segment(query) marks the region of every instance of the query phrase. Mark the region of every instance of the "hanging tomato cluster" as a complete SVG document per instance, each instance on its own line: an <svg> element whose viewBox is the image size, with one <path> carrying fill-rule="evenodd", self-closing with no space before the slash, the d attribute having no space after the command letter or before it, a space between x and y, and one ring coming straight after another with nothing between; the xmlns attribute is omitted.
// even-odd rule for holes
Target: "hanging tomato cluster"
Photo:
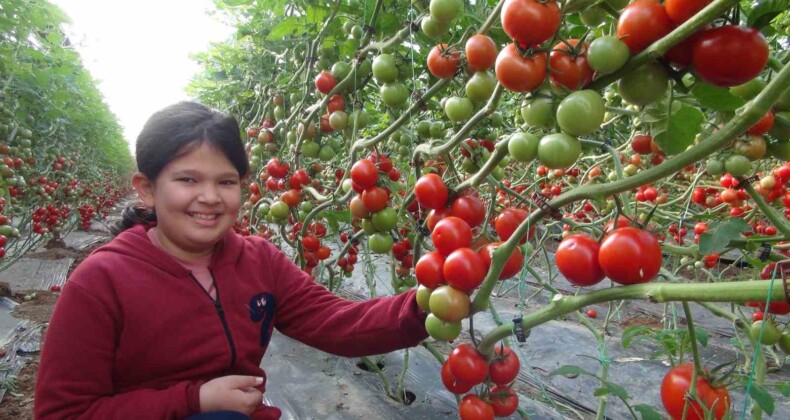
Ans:
<svg viewBox="0 0 790 420"><path fill-rule="evenodd" d="M350 172L350 186L357 194L350 202L351 215L355 218L354 224L361 223L361 229L369 235L368 244L373 252L379 254L387 253L392 249L394 241L390 233L397 225L397 211L390 204L390 190L386 184L386 179L393 170L397 171L388 157L374 153L367 159L361 159L354 163Z"/></svg>

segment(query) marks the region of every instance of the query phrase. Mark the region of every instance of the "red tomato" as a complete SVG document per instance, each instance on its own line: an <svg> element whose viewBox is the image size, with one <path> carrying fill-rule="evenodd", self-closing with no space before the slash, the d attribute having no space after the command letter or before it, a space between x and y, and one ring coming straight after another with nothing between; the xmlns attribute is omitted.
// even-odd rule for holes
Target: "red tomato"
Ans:
<svg viewBox="0 0 790 420"><path fill-rule="evenodd" d="M471 71L483 71L487 70L493 66L497 57L497 46L491 38L485 35L478 34L473 36L468 39L465 46L467 65Z"/></svg>
<svg viewBox="0 0 790 420"><path fill-rule="evenodd" d="M294 207L298 205L301 200L301 190L291 189L281 195L281 200L286 203L290 207Z"/></svg>
<svg viewBox="0 0 790 420"><path fill-rule="evenodd" d="M534 46L542 43L552 37L560 26L560 10L556 1L552 0L541 2L534 0L506 0L501 10L501 23L506 34L523 48Z"/></svg>
<svg viewBox="0 0 790 420"><path fill-rule="evenodd" d="M520 369L520 362L517 355L510 348L503 346L497 346L495 349L495 356L489 365L489 376L492 382L498 385L505 386L514 381Z"/></svg>
<svg viewBox="0 0 790 420"><path fill-rule="evenodd" d="M662 402L667 412L673 420L680 420L683 415L684 407L687 401L690 406L687 413L686 420L701 420L705 418L703 410L698 402L686 399L686 395L691 386L691 380L694 367L692 363L683 363L669 370L662 381L660 393ZM702 374L697 377L696 391L698 399L705 405L707 410L712 410L716 420L720 420L729 410L731 403L728 391L725 387L713 388Z"/></svg>
<svg viewBox="0 0 790 420"><path fill-rule="evenodd" d="M441 378L442 382L447 389L451 392L455 394L464 394L470 391L474 385L474 384L465 383L460 381L453 376L450 370L449 364L446 360L442 365L441 374Z"/></svg>
<svg viewBox="0 0 790 420"><path fill-rule="evenodd" d="M443 79L452 78L456 73L460 64L460 53L453 48L447 48L447 44L442 43L433 47L429 53L427 60L427 66L429 70L435 77Z"/></svg>
<svg viewBox="0 0 790 420"><path fill-rule="evenodd" d="M594 74L587 61L587 50L590 43L585 43L577 49L579 39L568 39L567 41L556 44L551 51L549 60L551 69L550 78L553 83L563 86L570 90L578 90L584 88L592 81ZM572 55L571 50L576 50Z"/></svg>
<svg viewBox="0 0 790 420"><path fill-rule="evenodd" d="M709 4L713 0L666 0L664 3L664 7L668 16L672 21L674 23L678 25L686 21Z"/></svg>
<svg viewBox="0 0 790 420"><path fill-rule="evenodd" d="M317 75L314 82L317 89L322 93L327 94L336 86L337 82L330 72L326 70L324 70Z"/></svg>
<svg viewBox="0 0 790 420"><path fill-rule="evenodd" d="M363 189L373 186L378 179L378 172L374 163L367 159L359 159L352 167L350 176L353 182Z"/></svg>
<svg viewBox="0 0 790 420"><path fill-rule="evenodd" d="M768 132L773 127L774 119L774 114L770 109L758 122L749 128L747 132L754 135L761 135Z"/></svg>
<svg viewBox="0 0 790 420"><path fill-rule="evenodd" d="M502 241L508 240L522 222L528 218L529 214L526 210L515 208L509 208L502 211L494 220L494 224L495 230ZM520 243L525 244L528 236L531 239L534 233L535 226L530 226L527 236L521 238Z"/></svg>
<svg viewBox="0 0 790 420"><path fill-rule="evenodd" d="M424 286L433 289L445 283L443 275L443 268L445 260L444 256L436 251L432 251L425 254L420 258L415 266L415 273L417 281Z"/></svg>
<svg viewBox="0 0 790 420"><path fill-rule="evenodd" d="M659 272L663 258L659 242L651 233L634 227L621 227L606 236L600 247L598 260L603 272L612 280L620 284L626 285L644 283L653 279Z"/></svg>
<svg viewBox="0 0 790 420"><path fill-rule="evenodd" d="M426 219L426 223L428 228L430 232L434 232L433 231L436 225L439 221L451 215L451 210L448 208L443 208L439 209L435 209L430 211Z"/></svg>
<svg viewBox="0 0 790 420"><path fill-rule="evenodd" d="M452 375L457 379L463 382L475 385L482 383L486 378L488 374L488 365L485 359L476 349L473 345L467 343L463 343L454 348L447 359Z"/></svg>
<svg viewBox="0 0 790 420"><path fill-rule="evenodd" d="M686 68L691 65L692 60L693 48L697 38L700 32L696 32L683 40L671 48L664 56L672 62L672 63L681 68Z"/></svg>
<svg viewBox="0 0 790 420"><path fill-rule="evenodd" d="M729 87L742 84L758 76L767 63L769 51L768 45L763 35L756 29L730 25L726 25L704 31L697 36L692 55L692 67L696 74L704 81L710 84L721 87Z"/></svg>
<svg viewBox="0 0 790 420"><path fill-rule="evenodd" d="M619 215L616 221L616 227L614 221L610 221L605 225L604 230L604 235L611 233L615 229L623 227L628 227L631 223L625 216Z"/></svg>
<svg viewBox="0 0 790 420"><path fill-rule="evenodd" d="M507 89L516 92L525 92L533 90L541 85L546 75L546 53L540 53L534 54L528 57L522 57L515 48L515 44L509 44L498 54L495 66L495 72L497 80Z"/></svg>
<svg viewBox="0 0 790 420"><path fill-rule="evenodd" d="M496 417L507 417L513 414L518 408L518 397L513 389L501 386L495 386L490 389L489 400Z"/></svg>
<svg viewBox="0 0 790 420"><path fill-rule="evenodd" d="M431 234L431 238L433 242L435 249L443 255L447 255L459 248L469 247L473 239L471 230L467 224L462 219L452 216L448 216L437 223Z"/></svg>
<svg viewBox="0 0 790 420"><path fill-rule="evenodd" d="M670 32L672 28L672 23L662 5L654 0L637 0L625 7L620 16L617 25L617 37L621 39L629 48L632 53L640 52Z"/></svg>
<svg viewBox="0 0 790 420"><path fill-rule="evenodd" d="M583 234L574 234L563 239L558 248L555 255L555 262L558 269L569 282L577 286L590 286L598 283L606 277L598 261L600 245L595 239Z"/></svg>
<svg viewBox="0 0 790 420"><path fill-rule="evenodd" d="M480 255L470 248L465 247L457 249L448 255L443 266L443 276L447 283L454 288L469 294L482 283L486 275L487 271L484 261Z"/></svg>
<svg viewBox="0 0 790 420"><path fill-rule="evenodd" d="M459 406L459 414L461 420L493 420L495 417L495 413L493 407L476 395L470 394L463 397Z"/></svg>
<svg viewBox="0 0 790 420"><path fill-rule="evenodd" d="M376 212L386 207L389 199L387 191L380 187L374 186L366 189L361 196L364 206L371 212Z"/></svg>
<svg viewBox="0 0 790 420"><path fill-rule="evenodd" d="M336 111L340 111L345 109L345 102L343 96L340 94L336 94L331 96L327 104L327 110L330 115Z"/></svg>
<svg viewBox="0 0 790 420"><path fill-rule="evenodd" d="M447 188L444 182L440 176L434 173L430 173L422 176L417 180L414 189L417 200L421 206L432 209L437 209L442 208L445 206L449 193Z"/></svg>
<svg viewBox="0 0 790 420"><path fill-rule="evenodd" d="M590 318L594 319L597 318L597 311L594 309L589 309L586 313L586 315Z"/></svg>
<svg viewBox="0 0 790 420"><path fill-rule="evenodd" d="M306 235L302 240L302 245L306 251L314 252L320 248L320 241L317 237L310 235Z"/></svg>
<svg viewBox="0 0 790 420"><path fill-rule="evenodd" d="M652 142L652 136L645 134L637 134L632 138L631 142L631 146L633 151L641 155L647 155L653 152L650 146Z"/></svg>
<svg viewBox="0 0 790 420"><path fill-rule="evenodd" d="M512 277L521 272L524 262L524 257L520 248L517 246L504 265L503 269L498 278L502 280ZM493 248L499 246L504 242L497 242L484 245L480 250L479 253L485 264L486 270L490 268L492 257Z"/></svg>
<svg viewBox="0 0 790 420"><path fill-rule="evenodd" d="M747 305L760 308L761 311L772 314L781 315L790 314L790 303L783 301L773 301L768 305L768 309L766 311L766 306L764 301L760 302L747 302ZM774 275L776 263L772 262L765 266L761 272L760 277L763 280L770 280ZM781 273L776 272L776 279L781 280Z"/></svg>
<svg viewBox="0 0 790 420"><path fill-rule="evenodd" d="M462 219L472 228L473 228L481 224L485 219L486 208L481 199L474 195L466 195L458 197L454 200L451 206L451 215Z"/></svg>

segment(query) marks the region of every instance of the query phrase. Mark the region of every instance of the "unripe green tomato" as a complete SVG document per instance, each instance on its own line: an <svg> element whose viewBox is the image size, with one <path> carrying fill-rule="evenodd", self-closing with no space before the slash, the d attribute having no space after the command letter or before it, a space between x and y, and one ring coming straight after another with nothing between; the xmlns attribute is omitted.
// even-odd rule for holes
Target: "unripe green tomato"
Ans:
<svg viewBox="0 0 790 420"><path fill-rule="evenodd" d="M301 210L298 210L297 215L298 213L298 218L300 221L304 221L307 217L309 213Z"/></svg>
<svg viewBox="0 0 790 420"><path fill-rule="evenodd" d="M627 164L623 169L624 174L627 176L631 176L635 175L638 171L638 167L632 164Z"/></svg>
<svg viewBox="0 0 790 420"><path fill-rule="evenodd" d="M716 158L712 157L706 161L705 169L707 173L711 175L716 176L720 175L724 173L724 163Z"/></svg>
<svg viewBox="0 0 790 420"><path fill-rule="evenodd" d="M580 90L572 93L562 100L559 105L556 114L557 124L564 133L576 137L590 134L597 130L603 122L604 118L604 108L603 98L595 90Z"/></svg>
<svg viewBox="0 0 790 420"><path fill-rule="evenodd" d="M505 168L510 163L511 159L509 156L506 156L502 158L502 159L498 164L497 166L500 168Z"/></svg>
<svg viewBox="0 0 790 420"><path fill-rule="evenodd" d="M393 82L397 80L398 75L395 57L389 54L381 54L375 58L372 63L372 69L373 75L377 82L381 84Z"/></svg>
<svg viewBox="0 0 790 420"><path fill-rule="evenodd" d="M318 157L321 161L326 162L331 161L332 159L335 155L335 151L331 146L327 145L321 147Z"/></svg>
<svg viewBox="0 0 790 420"><path fill-rule="evenodd" d="M378 231L375 226L372 222L372 220L368 218L365 218L361 219L361 225L362 229L366 234L371 235L378 232Z"/></svg>
<svg viewBox="0 0 790 420"><path fill-rule="evenodd" d="M286 138L287 142L291 143L295 143L297 139L297 135L294 131L290 130L287 133Z"/></svg>
<svg viewBox="0 0 790 420"><path fill-rule="evenodd" d="M461 322L447 322L443 321L434 315L429 313L425 321L425 328L431 337L438 341L447 341L449 342L455 340L460 335L462 327Z"/></svg>
<svg viewBox="0 0 790 420"><path fill-rule="evenodd" d="M472 101L468 98L455 96L448 99L444 107L445 113L450 120L455 123L467 121L472 115L474 109Z"/></svg>
<svg viewBox="0 0 790 420"><path fill-rule="evenodd" d="M398 147L398 152L399 156L405 158L410 156L410 149L408 146L404 146L402 145Z"/></svg>
<svg viewBox="0 0 790 420"><path fill-rule="evenodd" d="M517 161L522 162L531 162L537 155L539 140L535 135L529 133L517 132L510 136L508 143L508 151L511 157Z"/></svg>
<svg viewBox="0 0 790 420"><path fill-rule="evenodd" d="M379 211L372 214L371 219L373 225L377 231L382 232L387 232L391 230L396 227L397 223L397 212L394 208L390 207L386 207Z"/></svg>
<svg viewBox="0 0 790 420"><path fill-rule="evenodd" d="M289 206L285 202L281 201L276 201L271 205L270 210L270 214L276 219L284 219L288 217L289 211Z"/></svg>
<svg viewBox="0 0 790 420"><path fill-rule="evenodd" d="M700 269L704 268L704 263L701 261L696 261L694 264L694 266L696 269Z"/></svg>
<svg viewBox="0 0 790 420"><path fill-rule="evenodd" d="M491 71L481 71L475 73L467 82L465 86L465 91L468 98L474 103L482 103L488 101L492 94L497 84L497 80Z"/></svg>
<svg viewBox="0 0 790 420"><path fill-rule="evenodd" d="M314 158L318 157L321 149L320 145L314 141L310 140L305 140L302 144L301 149L300 147L301 152L305 157Z"/></svg>
<svg viewBox="0 0 790 420"><path fill-rule="evenodd" d="M607 14L602 8L595 6L590 6L580 12L580 18L583 23L588 26L593 27L597 26L604 22L606 18Z"/></svg>
<svg viewBox="0 0 790 420"><path fill-rule="evenodd" d="M581 153L581 144L577 138L568 135L564 133L557 133L547 135L540 139L538 147L538 160L550 169L564 169L576 162Z"/></svg>
<svg viewBox="0 0 790 420"><path fill-rule="evenodd" d="M734 154L725 159L724 166L725 171L735 176L743 176L749 173L751 169L751 163L749 159L745 156Z"/></svg>
<svg viewBox="0 0 790 420"><path fill-rule="evenodd" d="M426 138L431 136L430 132L431 128L431 123L427 121L423 120L417 123L415 128L417 132L418 136Z"/></svg>
<svg viewBox="0 0 790 420"><path fill-rule="evenodd" d="M436 288L431 294L429 301L430 312L435 316L444 321L449 322L459 322L464 318L468 317L471 303L469 295L448 285L443 285Z"/></svg>
<svg viewBox="0 0 790 420"><path fill-rule="evenodd" d="M680 261L681 265L687 265L692 260L688 257L682 257Z"/></svg>
<svg viewBox="0 0 790 420"><path fill-rule="evenodd" d="M345 193L349 192L352 188L352 184L353 182L350 178L346 178L343 182L342 184L342 188Z"/></svg>
<svg viewBox="0 0 790 420"><path fill-rule="evenodd" d="M369 123L369 117L367 113L364 109L358 109L353 111L349 116L349 121L351 124L352 128L359 130L366 128Z"/></svg>
<svg viewBox="0 0 790 420"><path fill-rule="evenodd" d="M437 138L435 139L442 138L444 135L444 128L441 122L435 122L431 123L429 132L431 138Z"/></svg>
<svg viewBox="0 0 790 420"><path fill-rule="evenodd" d="M307 212L308 213L312 211L314 207L312 203L308 201L305 201L301 202L299 207L301 211Z"/></svg>
<svg viewBox="0 0 790 420"><path fill-rule="evenodd" d="M468 158L464 158L462 161L462 168L466 173L470 173L470 174L475 172L479 169L472 159Z"/></svg>
<svg viewBox="0 0 790 420"><path fill-rule="evenodd" d="M616 181L618 178L617 173L614 171L612 171L608 173L607 178L610 181Z"/></svg>
<svg viewBox="0 0 790 420"><path fill-rule="evenodd" d="M368 239L368 243L372 252L377 254L381 254L388 253L392 249L393 243L393 238L387 233L375 233L370 235Z"/></svg>
<svg viewBox="0 0 790 420"><path fill-rule="evenodd" d="M444 36L448 32L449 28L449 22L443 22L433 19L430 15L424 17L421 21L421 28L423 32L428 38L433 39L438 39Z"/></svg>
<svg viewBox="0 0 790 420"><path fill-rule="evenodd" d="M490 117L491 123L493 127L502 127L504 123L504 119L500 111L496 111L492 113Z"/></svg>
<svg viewBox="0 0 790 420"><path fill-rule="evenodd" d="M363 36L363 32L362 28L358 25L354 25L351 29L350 34L351 38L356 39L361 39Z"/></svg>
<svg viewBox="0 0 790 420"><path fill-rule="evenodd" d="M416 300L419 307L426 313L430 313L429 301L433 290L423 285L419 285L417 289L416 296Z"/></svg>
<svg viewBox="0 0 790 420"><path fill-rule="evenodd" d="M332 75L338 83L347 77L351 70L351 65L344 61L337 61L332 67L330 71Z"/></svg>
<svg viewBox="0 0 790 420"><path fill-rule="evenodd" d="M665 95L669 85L669 78L663 67L656 63L650 63L640 67L627 74L618 81L617 89L623 99L632 105L645 106L662 99Z"/></svg>
<svg viewBox="0 0 790 420"><path fill-rule="evenodd" d="M742 98L746 100L750 100L757 96L765 87L767 83L763 79L755 78L745 83L740 85L730 87L729 89L731 93Z"/></svg>
<svg viewBox="0 0 790 420"><path fill-rule="evenodd" d="M270 210L270 206L269 204L265 202L260 202L263 203L259 205L256 213L258 218L263 218L268 214Z"/></svg>
<svg viewBox="0 0 790 420"><path fill-rule="evenodd" d="M778 344L780 348L786 355L790 355L790 333L786 329L781 335Z"/></svg>
<svg viewBox="0 0 790 420"><path fill-rule="evenodd" d="M554 112L552 100L549 98L538 97L522 105L520 112L525 123L531 127L538 128L551 128L554 124Z"/></svg>
<svg viewBox="0 0 790 420"><path fill-rule="evenodd" d="M491 174L496 180L500 180L504 179L505 175L505 174L504 170L500 167L497 166L492 170Z"/></svg>
<svg viewBox="0 0 790 420"><path fill-rule="evenodd" d="M383 101L387 106L394 107L399 107L404 104L405 104L409 96L409 92L403 84L399 82L385 83L380 89L380 95Z"/></svg>
<svg viewBox="0 0 790 420"><path fill-rule="evenodd" d="M603 36L593 40L588 49L588 65L599 74L610 74L620 69L628 60L630 56L630 52L627 45L617 37L613 36Z"/></svg>
<svg viewBox="0 0 790 420"><path fill-rule="evenodd" d="M751 328L751 333L754 339L760 339L761 344L770 346L778 343L781 338L781 332L774 322L769 321L760 320L753 322Z"/></svg>
<svg viewBox="0 0 790 420"><path fill-rule="evenodd" d="M449 22L457 16L461 9L461 0L431 0L429 8L431 17L436 20L442 22Z"/></svg>

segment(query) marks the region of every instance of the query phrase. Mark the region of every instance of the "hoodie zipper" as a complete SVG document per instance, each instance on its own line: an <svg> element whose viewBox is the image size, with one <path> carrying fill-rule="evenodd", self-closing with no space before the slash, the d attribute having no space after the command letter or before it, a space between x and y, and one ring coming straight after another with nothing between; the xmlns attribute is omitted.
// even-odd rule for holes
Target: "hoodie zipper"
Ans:
<svg viewBox="0 0 790 420"><path fill-rule="evenodd" d="M213 302L218 315L222 323L231 351L231 361L229 367L225 370L227 371L234 366L236 359L236 349L226 317L220 299L220 292L213 274L214 273L209 270L212 279L212 283L216 292L216 298L212 298L210 294L203 287L191 271L189 275L201 289Z"/></svg>

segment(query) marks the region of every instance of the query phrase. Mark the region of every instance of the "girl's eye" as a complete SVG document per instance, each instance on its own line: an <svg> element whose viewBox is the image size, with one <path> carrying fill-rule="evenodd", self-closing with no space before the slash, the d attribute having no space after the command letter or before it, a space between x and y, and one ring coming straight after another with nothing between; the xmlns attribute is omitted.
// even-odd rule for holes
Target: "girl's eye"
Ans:
<svg viewBox="0 0 790 420"><path fill-rule="evenodd" d="M234 180L223 180L225 181L221 181L221 185L234 185L238 183Z"/></svg>
<svg viewBox="0 0 790 420"><path fill-rule="evenodd" d="M196 181L192 178L184 177L183 178L179 178L176 180L180 182L184 182L191 183Z"/></svg>

